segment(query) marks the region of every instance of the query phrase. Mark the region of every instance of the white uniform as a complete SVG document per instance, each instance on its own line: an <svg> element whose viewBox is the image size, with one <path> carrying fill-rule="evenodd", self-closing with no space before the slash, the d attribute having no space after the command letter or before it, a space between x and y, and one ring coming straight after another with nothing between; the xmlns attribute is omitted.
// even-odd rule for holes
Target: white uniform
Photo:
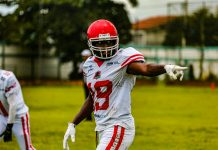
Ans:
<svg viewBox="0 0 218 150"><path fill-rule="evenodd" d="M97 148L98 150L107 149L127 149L132 142L134 137L135 131L134 120L131 114L131 91L135 83L135 76L130 74L126 74L128 64L137 61L144 61L144 56L133 48L129 47L129 48L119 50L116 56L108 60L102 61L94 57L90 57L85 63L83 68L85 79L93 98L94 102L94 113L96 124L96 131L99 131L99 144Z"/></svg>
<svg viewBox="0 0 218 150"><path fill-rule="evenodd" d="M3 133L6 127L8 119L9 111L9 104L7 99L11 94L15 94L16 96L16 103L17 107L16 114L15 122L13 126L12 131L16 138L19 144L21 150L33 150L34 148L31 143L30 134L30 128L29 119L28 108L24 102L20 84L13 73L8 71L2 70L0 70L0 134Z"/></svg>

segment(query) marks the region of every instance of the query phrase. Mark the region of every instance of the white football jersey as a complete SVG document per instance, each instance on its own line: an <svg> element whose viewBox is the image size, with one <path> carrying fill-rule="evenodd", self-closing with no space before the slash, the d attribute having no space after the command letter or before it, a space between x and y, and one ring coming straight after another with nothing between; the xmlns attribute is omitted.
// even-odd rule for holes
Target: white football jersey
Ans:
<svg viewBox="0 0 218 150"><path fill-rule="evenodd" d="M133 118L131 114L131 91L135 83L136 76L127 73L127 66L131 63L137 61L144 61L144 56L134 48L130 47L125 49L120 49L116 56L108 60L102 61L94 57L89 57L85 63L83 67L84 76L88 87L91 93L92 97L94 101L94 115L96 122L96 131L100 131L105 129L113 125L120 125L127 128L130 127L130 128L134 127L134 122Z"/></svg>
<svg viewBox="0 0 218 150"><path fill-rule="evenodd" d="M0 70L0 114L4 116L8 116L9 110L9 104L7 100L7 96L8 98L11 94L15 94L16 96L16 105L17 103L16 117L20 117L19 116L24 114L28 112L28 108L25 104L24 102L22 93L20 84L19 83L15 76L12 72L4 70Z"/></svg>

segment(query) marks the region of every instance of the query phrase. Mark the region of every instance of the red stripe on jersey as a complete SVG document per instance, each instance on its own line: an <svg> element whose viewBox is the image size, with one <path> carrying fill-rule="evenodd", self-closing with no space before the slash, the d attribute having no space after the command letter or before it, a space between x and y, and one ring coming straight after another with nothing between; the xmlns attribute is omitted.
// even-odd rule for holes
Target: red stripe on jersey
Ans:
<svg viewBox="0 0 218 150"><path fill-rule="evenodd" d="M116 147L115 150L118 150L123 140L125 130L126 129L122 127L121 129L121 133L120 138Z"/></svg>
<svg viewBox="0 0 218 150"><path fill-rule="evenodd" d="M94 60L97 64L99 67L105 62L95 57Z"/></svg>
<svg viewBox="0 0 218 150"><path fill-rule="evenodd" d="M22 126L23 132L25 143L26 150L28 150L28 146L27 135L25 129L25 121L24 117L21 117L22 122Z"/></svg>
<svg viewBox="0 0 218 150"><path fill-rule="evenodd" d="M6 93L10 91L12 88L16 87L16 81L14 84L9 87L8 86L5 90Z"/></svg>
<svg viewBox="0 0 218 150"><path fill-rule="evenodd" d="M122 66L132 58L138 56L142 56L143 58L145 57L141 54L136 54L131 56L120 65Z"/></svg>
<svg viewBox="0 0 218 150"><path fill-rule="evenodd" d="M118 126L116 126L118 125L114 126L114 130L113 135L108 145L105 150L110 150L113 145L114 142L117 134Z"/></svg>
<svg viewBox="0 0 218 150"><path fill-rule="evenodd" d="M133 62L141 60L144 61L144 57L140 56L136 56L134 59L134 56L131 60L127 61L120 66L123 67Z"/></svg>
<svg viewBox="0 0 218 150"><path fill-rule="evenodd" d="M8 116L8 114L6 110L0 100L0 109L2 112L4 116Z"/></svg>

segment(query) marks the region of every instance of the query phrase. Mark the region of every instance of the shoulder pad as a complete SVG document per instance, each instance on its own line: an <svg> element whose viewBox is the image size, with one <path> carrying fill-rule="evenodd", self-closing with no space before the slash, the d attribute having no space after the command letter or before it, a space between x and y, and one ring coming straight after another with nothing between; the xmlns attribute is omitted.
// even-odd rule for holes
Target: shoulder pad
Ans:
<svg viewBox="0 0 218 150"><path fill-rule="evenodd" d="M132 47L127 47L129 48L122 49L121 52L123 56L128 56L126 57L131 56L137 54L141 54L142 56L142 53L141 53L134 48Z"/></svg>
<svg viewBox="0 0 218 150"><path fill-rule="evenodd" d="M131 63L136 61L140 61L145 62L143 54L136 50L136 49L132 47L129 47L121 50L121 55L123 56L124 60L121 65L122 67L127 65Z"/></svg>

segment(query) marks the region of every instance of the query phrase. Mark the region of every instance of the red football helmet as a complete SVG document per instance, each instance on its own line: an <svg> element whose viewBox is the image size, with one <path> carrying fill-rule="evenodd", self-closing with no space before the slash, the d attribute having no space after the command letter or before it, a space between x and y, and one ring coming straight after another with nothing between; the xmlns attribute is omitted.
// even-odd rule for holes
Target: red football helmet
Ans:
<svg viewBox="0 0 218 150"><path fill-rule="evenodd" d="M102 19L101 19L92 23L89 27L87 31L88 40L88 44L90 49L95 57L102 59L108 59L113 57L117 54L119 46L119 41L118 34L116 28L110 21Z"/></svg>

